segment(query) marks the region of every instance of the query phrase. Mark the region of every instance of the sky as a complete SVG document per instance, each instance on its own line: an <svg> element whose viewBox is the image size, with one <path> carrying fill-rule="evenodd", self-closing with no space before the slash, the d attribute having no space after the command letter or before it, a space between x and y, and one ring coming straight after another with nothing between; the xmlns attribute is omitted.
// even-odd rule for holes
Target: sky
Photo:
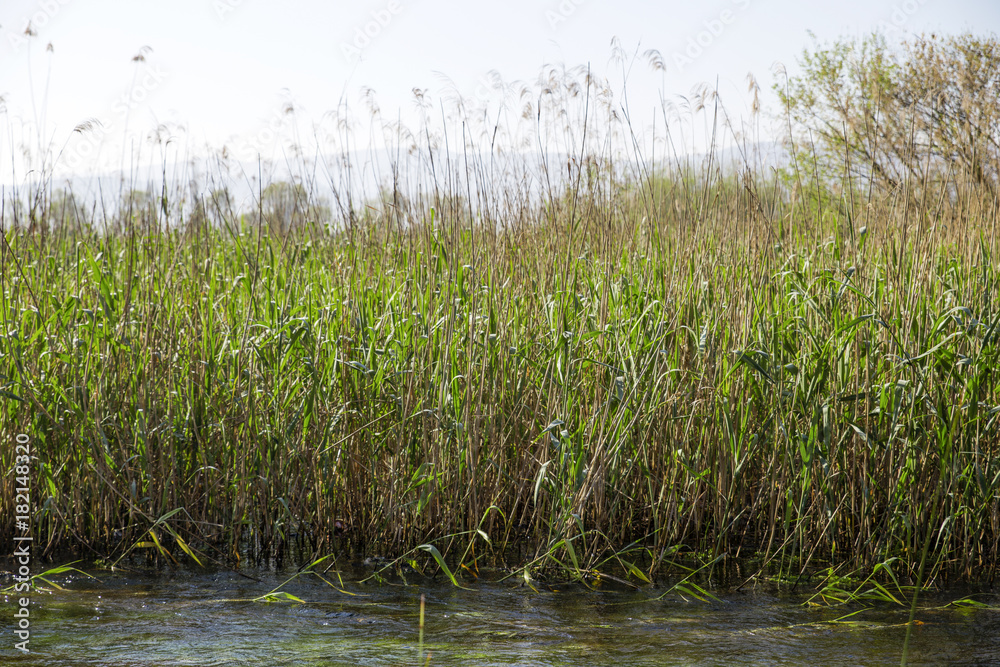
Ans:
<svg viewBox="0 0 1000 667"><path fill-rule="evenodd" d="M55 165L56 171L83 171L124 164L140 153L155 163L154 134L185 155L210 153L225 148L240 154L273 149L289 131L288 104L292 105L300 145L310 146L316 127L340 108L361 109L364 90L371 89L383 116L410 122L418 113L412 89L426 90L434 100L456 95L489 104L492 71L506 81L534 82L545 66L586 67L626 92L637 124L649 125L663 100L681 100L699 83L717 85L732 115L748 114L747 74L752 72L764 90L764 106L773 105L774 64L781 63L794 73L796 59L812 42L862 35L879 28L891 38L921 33L1000 32L1000 3L983 0L842 0L836 3L786 0L735 0L646 2L638 0L560 0L446 3L439 0L365 0L352 2L225 0L1 0L0 5L0 132L0 182L16 179L9 165L22 161L18 171ZM666 69L653 72L643 54L652 48L660 53ZM379 142L370 133L353 138L356 146ZM614 58L613 39L626 57Z"/></svg>

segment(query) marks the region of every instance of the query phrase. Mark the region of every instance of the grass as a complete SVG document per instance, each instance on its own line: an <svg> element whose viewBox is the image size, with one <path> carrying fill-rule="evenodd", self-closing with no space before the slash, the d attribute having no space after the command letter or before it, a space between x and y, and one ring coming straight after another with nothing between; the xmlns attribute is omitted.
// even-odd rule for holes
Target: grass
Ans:
<svg viewBox="0 0 1000 667"><path fill-rule="evenodd" d="M317 559L341 542L392 557L421 552L467 576L484 563L559 570L579 579L600 566L642 582L683 552L698 553L704 562L753 557L793 578L812 566L841 568L915 580L919 570L971 580L991 577L998 562L1000 470L996 198L957 175L914 189L859 191L850 180L802 186L802 179L668 161L660 166L589 152L540 195L527 185L494 190L480 157L454 175L420 173L432 187L397 190L335 214L311 200L295 225L275 224L272 212L215 209L214 223L164 189L162 203L101 215L56 206L50 192L25 209L8 202L0 291L0 408L4 439L29 433L37 456L33 482L36 542L48 554L67 547L113 559L140 548L169 558L259 559L297 542ZM14 476L0 478L3 502L14 497ZM13 448L1 449L0 467L13 469ZM0 534L13 536L12 512L4 512ZM534 182L553 182L542 166Z"/></svg>

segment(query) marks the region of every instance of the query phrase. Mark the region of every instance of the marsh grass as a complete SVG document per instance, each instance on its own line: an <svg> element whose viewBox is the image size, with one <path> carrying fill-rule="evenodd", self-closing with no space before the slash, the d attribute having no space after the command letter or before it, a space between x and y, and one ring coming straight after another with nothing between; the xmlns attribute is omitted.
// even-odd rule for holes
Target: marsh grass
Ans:
<svg viewBox="0 0 1000 667"><path fill-rule="evenodd" d="M991 577L998 560L1000 467L996 245L997 201L961 175L884 192L851 181L808 180L793 166L776 176L748 163L740 170L683 160L654 164L581 149L556 179L543 159L532 184L497 190L482 156L442 166L440 149L434 171L403 174L420 187L388 189L363 205L303 202L299 224L273 223L262 202L249 211L216 206L214 222L168 200L102 214L40 205L9 209L3 247L0 411L5 439L27 432L35 439L35 538L46 555L67 547L112 559L142 551L165 558L262 559L298 544L313 561L341 546L396 558L424 553L453 577L473 577L483 563L586 579L599 570L646 582L687 553L705 564L750 557L792 579L812 565L916 579L924 547L929 576ZM14 496L12 474L0 480L5 505ZM12 535L12 513L5 511L0 533ZM13 448L2 448L0 464L10 470Z"/></svg>

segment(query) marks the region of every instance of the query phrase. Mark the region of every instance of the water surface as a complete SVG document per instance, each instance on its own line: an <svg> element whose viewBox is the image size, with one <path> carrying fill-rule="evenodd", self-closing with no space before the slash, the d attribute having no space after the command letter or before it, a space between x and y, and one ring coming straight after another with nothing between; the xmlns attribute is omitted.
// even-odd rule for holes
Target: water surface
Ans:
<svg viewBox="0 0 1000 667"><path fill-rule="evenodd" d="M67 590L33 595L31 656L12 651L9 638L2 648L3 664L74 667L82 665L141 666L166 665L423 665L428 651L431 665L843 665L898 664L909 610L891 605L818 608L803 604L807 596L748 590L719 594L719 600L706 602L669 595L658 601L663 589L589 588L579 585L532 589L513 582L469 584L471 590L459 590L446 581L417 580L359 584L359 573L345 574L341 591L313 576L296 578L282 589L306 601L266 603L248 601L279 586L291 573L252 572L258 582L231 572L115 573L94 570L97 581L78 577L64 580ZM937 595L921 604L911 652L911 665L1000 664L1000 613L995 609L961 609L942 605L959 595ZM418 646L419 595L427 595L423 661ZM13 601L6 599L3 636L11 638ZM987 593L976 598L995 606L1000 599ZM339 587L335 572L326 577ZM860 609L843 622L835 620Z"/></svg>

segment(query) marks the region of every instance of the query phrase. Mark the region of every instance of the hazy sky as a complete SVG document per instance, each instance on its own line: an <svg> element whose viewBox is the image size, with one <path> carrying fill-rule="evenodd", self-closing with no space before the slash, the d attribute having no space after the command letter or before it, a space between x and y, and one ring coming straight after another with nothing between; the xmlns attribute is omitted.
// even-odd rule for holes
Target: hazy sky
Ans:
<svg viewBox="0 0 1000 667"><path fill-rule="evenodd" d="M496 71L506 80L534 81L545 64L590 65L595 73L621 82L622 64L610 62L612 37L629 53L658 49L667 65L666 72L652 72L641 56L631 66L628 89L631 108L650 114L661 94L670 99L701 82L716 82L737 101L732 113L742 113L748 71L769 89L775 60L791 67L813 32L821 40L866 33L879 26L891 37L920 32L1000 31L1000 2L981 0L842 0L838 2L797 2L789 0L717 0L706 2L615 0L562 0L448 3L437 0L366 0L355 2L229 0L0 0L0 90L7 111L0 118L0 162L11 162L8 153L26 142L50 142L58 152L79 123L97 118L101 148L92 145L72 157L78 170L99 153L105 161L119 162L123 136L163 126L190 150L270 141L287 102L295 104L299 124L306 128L344 100L359 107L362 87L372 87L384 115L408 117L415 112L411 90L417 86L440 96L452 87L468 98L488 90L487 72ZM24 36L29 20L36 36ZM142 52L144 62L132 62Z"/></svg>

